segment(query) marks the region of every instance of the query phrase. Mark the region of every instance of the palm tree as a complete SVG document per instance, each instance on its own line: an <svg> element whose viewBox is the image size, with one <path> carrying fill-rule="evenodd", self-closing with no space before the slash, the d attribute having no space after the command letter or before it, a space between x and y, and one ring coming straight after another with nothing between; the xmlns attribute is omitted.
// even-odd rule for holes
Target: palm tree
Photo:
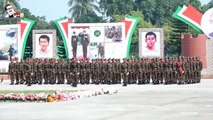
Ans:
<svg viewBox="0 0 213 120"><path fill-rule="evenodd" d="M74 19L74 18L82 16L95 11L100 12L99 5L98 6L98 1L96 0L69 0L68 3L69 8L70 6L69 13L71 13L71 18Z"/></svg>

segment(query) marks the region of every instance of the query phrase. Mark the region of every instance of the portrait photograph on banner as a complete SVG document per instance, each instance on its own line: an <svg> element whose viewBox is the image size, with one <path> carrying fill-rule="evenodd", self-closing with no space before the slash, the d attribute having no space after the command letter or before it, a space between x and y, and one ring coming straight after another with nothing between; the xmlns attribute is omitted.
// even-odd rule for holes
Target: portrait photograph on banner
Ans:
<svg viewBox="0 0 213 120"><path fill-rule="evenodd" d="M56 30L33 30L33 58L56 58Z"/></svg>
<svg viewBox="0 0 213 120"><path fill-rule="evenodd" d="M69 53L69 58L74 58L72 57L80 59L83 58L89 58L89 51L90 37L89 32L90 34L89 27L90 26L72 26L69 33L70 33L69 36L70 34L69 40L67 42L67 46Z"/></svg>
<svg viewBox="0 0 213 120"><path fill-rule="evenodd" d="M164 45L163 29L159 28L140 28L139 31L139 56L142 57L163 57L164 49L163 51Z"/></svg>
<svg viewBox="0 0 213 120"><path fill-rule="evenodd" d="M18 25L1 25L0 28L0 58L1 63L0 66L1 66L0 69L1 71L5 68L5 71L7 67L6 66L9 64L10 60L16 57L18 57L18 42L20 38L19 27Z"/></svg>
<svg viewBox="0 0 213 120"><path fill-rule="evenodd" d="M124 34L125 30L123 23L115 23L107 24L103 23L95 24L91 24L87 23L89 24L70 24L69 27L69 39L67 42L67 46L69 53L69 58L73 58L74 57L79 59L84 58L96 59L99 58L121 58L125 57L125 54L122 49L124 48L123 46L125 38Z"/></svg>

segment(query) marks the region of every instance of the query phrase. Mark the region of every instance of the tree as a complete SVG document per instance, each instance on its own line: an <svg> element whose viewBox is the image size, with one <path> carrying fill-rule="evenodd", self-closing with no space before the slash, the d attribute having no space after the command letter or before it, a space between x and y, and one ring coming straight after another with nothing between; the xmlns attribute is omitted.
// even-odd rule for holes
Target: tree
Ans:
<svg viewBox="0 0 213 120"><path fill-rule="evenodd" d="M134 10L134 2L131 0L100 0L100 7L102 10L107 11L107 16L120 15L124 15L128 14L132 11Z"/></svg>
<svg viewBox="0 0 213 120"><path fill-rule="evenodd" d="M213 0L211 0L208 4L201 6L201 9L200 9L202 13L205 13L208 9L213 8Z"/></svg>
<svg viewBox="0 0 213 120"><path fill-rule="evenodd" d="M68 3L69 8L70 6L69 13L71 13L71 18L74 19L72 18L77 18L82 16L87 15L87 14L95 11L100 12L100 10L96 0L69 0Z"/></svg>
<svg viewBox="0 0 213 120"><path fill-rule="evenodd" d="M76 18L76 23L97 23L106 22L106 21L102 19L103 18L98 16L93 12L89 12L89 13L83 16Z"/></svg>
<svg viewBox="0 0 213 120"><path fill-rule="evenodd" d="M168 43L165 44L165 54L166 52L165 56L180 56L181 54L181 36L183 33L187 33L189 32L189 28L188 25L187 25L183 22L179 20L175 19L173 19L173 22L171 26L172 27L172 31L170 35L170 40L166 42Z"/></svg>

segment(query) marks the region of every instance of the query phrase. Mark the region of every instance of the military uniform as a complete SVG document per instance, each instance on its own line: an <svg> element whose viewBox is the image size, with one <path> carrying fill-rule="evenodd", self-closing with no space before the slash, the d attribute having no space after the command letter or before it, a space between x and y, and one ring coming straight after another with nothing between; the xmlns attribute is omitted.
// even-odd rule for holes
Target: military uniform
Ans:
<svg viewBox="0 0 213 120"><path fill-rule="evenodd" d="M9 64L9 69L8 69L11 82L11 86L12 85L14 84L15 72L15 64L12 59L11 62Z"/></svg>

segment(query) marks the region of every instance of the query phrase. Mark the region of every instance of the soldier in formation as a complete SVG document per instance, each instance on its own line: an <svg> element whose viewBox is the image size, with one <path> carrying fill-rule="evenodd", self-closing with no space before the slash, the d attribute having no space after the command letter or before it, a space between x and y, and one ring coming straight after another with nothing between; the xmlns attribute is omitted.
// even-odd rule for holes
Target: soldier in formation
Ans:
<svg viewBox="0 0 213 120"><path fill-rule="evenodd" d="M123 86L127 86L127 84L150 84L148 83L157 84L186 84L199 83L201 78L202 63L198 57L180 57L178 58L157 58L149 59L151 58L131 59L123 59L122 62L118 59L94 59L90 61L89 59L83 59L77 60L76 58L70 59L66 61L62 60L50 59L27 59L26 61L22 60L19 63L18 60L11 60L9 67L9 71L11 82L11 84L25 84L29 85L36 84L66 84L74 86L72 87L77 87L77 84L119 84L123 83Z"/></svg>

